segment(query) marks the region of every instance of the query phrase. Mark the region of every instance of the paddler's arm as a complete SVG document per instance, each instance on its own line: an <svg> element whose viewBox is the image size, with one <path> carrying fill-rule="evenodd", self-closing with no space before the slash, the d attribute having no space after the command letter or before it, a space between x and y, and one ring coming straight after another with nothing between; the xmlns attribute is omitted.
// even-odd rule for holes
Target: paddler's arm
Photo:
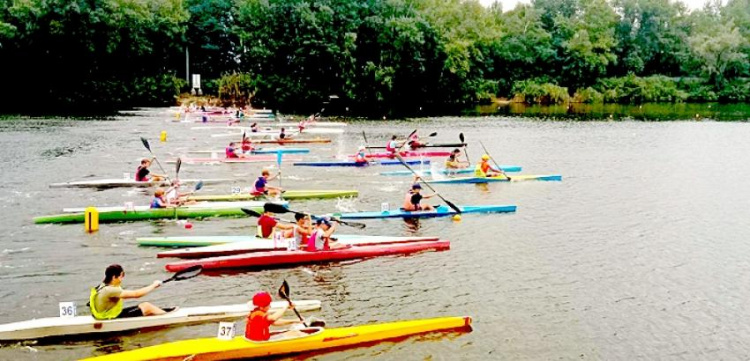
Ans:
<svg viewBox="0 0 750 361"><path fill-rule="evenodd" d="M294 228L294 225L290 224L281 223L277 223L274 227L278 229L285 230L289 230Z"/></svg>
<svg viewBox="0 0 750 361"><path fill-rule="evenodd" d="M294 308L293 303L284 308L278 310L274 313L267 316L267 319L273 323L273 325L280 326L291 324L300 323L300 320L286 319L281 319L285 312Z"/></svg>
<svg viewBox="0 0 750 361"><path fill-rule="evenodd" d="M423 195L422 198L427 199L431 198L437 195L434 192L433 194L427 195Z"/></svg>
<svg viewBox="0 0 750 361"><path fill-rule="evenodd" d="M280 172L276 172L278 173L268 178L267 181L270 181L275 179L279 176L281 175L281 171L278 171Z"/></svg>
<svg viewBox="0 0 750 361"><path fill-rule="evenodd" d="M137 290L123 290L119 297L122 299L139 298L149 293L160 286L162 283L162 281L156 280L151 285L141 288Z"/></svg>
<svg viewBox="0 0 750 361"><path fill-rule="evenodd" d="M324 238L330 238L331 236L335 231L337 227L338 223L339 222L333 221L331 221L331 227L323 234Z"/></svg>

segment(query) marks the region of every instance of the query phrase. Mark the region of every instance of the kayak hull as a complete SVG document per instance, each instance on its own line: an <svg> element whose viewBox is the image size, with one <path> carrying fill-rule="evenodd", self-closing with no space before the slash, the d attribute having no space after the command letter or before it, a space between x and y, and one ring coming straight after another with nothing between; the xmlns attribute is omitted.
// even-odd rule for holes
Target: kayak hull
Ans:
<svg viewBox="0 0 750 361"><path fill-rule="evenodd" d="M426 218L447 216L457 214L455 210L445 205L440 205L433 211L404 211L400 209L382 212L367 212L337 213L333 215L343 219L367 219L390 218ZM457 206L463 213L507 213L516 211L516 205L488 205L484 206Z"/></svg>
<svg viewBox="0 0 750 361"><path fill-rule="evenodd" d="M326 167L364 167L372 165L401 165L402 163L397 160L383 160L374 162L366 163L359 163L352 161L337 161L327 162L323 161L317 162L297 162L292 164L295 166ZM426 164L430 164L430 160L404 160L406 164L415 165Z"/></svg>
<svg viewBox="0 0 750 361"><path fill-rule="evenodd" d="M273 162L277 161L277 155L258 155L256 156L247 156L243 158L209 158L211 157L203 158L183 158L181 159L183 163L193 164L206 163L250 163ZM289 161L298 161L303 158L296 156L288 156L284 155L282 159ZM171 164L176 163L176 160L169 160L166 162Z"/></svg>
<svg viewBox="0 0 750 361"><path fill-rule="evenodd" d="M288 190L282 194L282 198L286 200L323 199L345 197L357 197L359 192L355 190ZM188 200L201 201L236 201L259 200L267 199L265 196L257 196L247 193L241 194L207 195L191 196L187 197Z"/></svg>
<svg viewBox="0 0 750 361"><path fill-rule="evenodd" d="M260 358L350 347L358 345L366 345L389 340L398 340L411 336L436 332L471 332L471 317L442 317L437 318L394 322L328 329L316 328L309 328L304 331L307 335L297 338L255 342L240 336L228 341L211 338L196 339L173 342L94 358L88 360L112 361L121 360L137 361L150 360L226 360Z"/></svg>
<svg viewBox="0 0 750 361"><path fill-rule="evenodd" d="M400 157L448 157L451 153L447 151L407 151L399 153ZM366 157L371 158L381 158L394 159L395 157L390 153L385 152L383 153L371 153L366 154ZM354 158L354 155L350 155L349 158Z"/></svg>
<svg viewBox="0 0 750 361"><path fill-rule="evenodd" d="M142 182L131 179L100 179L98 180L76 181L71 182L57 183L50 184L49 187L54 188L68 187L75 188L105 188L128 187L147 187L158 186L165 187L170 185L168 181L158 181ZM205 184L214 184L233 181L230 179L206 179L202 180L196 179L181 179L181 184L194 184L201 181Z"/></svg>
<svg viewBox="0 0 750 361"><path fill-rule="evenodd" d="M466 144L460 143L445 143L441 144L438 143L434 144L428 144L417 147L418 148L460 148L466 146ZM385 149L388 147L384 146L371 146L366 148L375 149Z"/></svg>
<svg viewBox="0 0 750 361"><path fill-rule="evenodd" d="M253 200L245 200L236 202L232 201L214 202L210 202L204 201L182 206L180 208L193 210L200 209L214 209L246 207L249 208L263 206L264 202ZM137 206L130 207L122 206L95 206L99 213L114 212L143 212L151 210L150 206L144 205ZM63 208L63 213L83 213L87 209L84 207L75 207L71 208ZM276 202L280 204L284 202Z"/></svg>
<svg viewBox="0 0 750 361"><path fill-rule="evenodd" d="M414 242L367 246L359 246L336 250L312 252L298 250L294 251L275 251L251 253L237 255L206 258L170 263L165 266L166 271L177 272L196 265L201 265L206 270L261 268L288 266L346 260L368 258L401 254L406 254L431 250L446 250L450 248L450 241L428 241L424 242Z"/></svg>
<svg viewBox="0 0 750 361"><path fill-rule="evenodd" d="M51 317L11 323L0 325L0 341L7 341L28 340L121 332L133 330L140 330L145 328L166 327L183 324L236 319L246 316L252 309L246 302L242 304L180 308L164 315L106 320L97 320L90 316L78 316L69 318ZM301 311L311 311L320 309L321 305L320 301L314 300L295 300L295 308ZM272 302L271 309L279 309L288 305L285 301Z"/></svg>
<svg viewBox="0 0 750 361"><path fill-rule="evenodd" d="M475 170L472 168L465 168L463 169L442 169L434 171L431 169L422 170L416 169L416 172L421 175L426 175L439 174L444 175L467 174L474 174ZM397 171L393 171L381 172L378 174L385 176L411 176L414 174L410 171L406 170L404 171L401 170ZM523 168L521 166L509 165L501 165L500 167L505 173L512 172L520 172Z"/></svg>
<svg viewBox="0 0 750 361"><path fill-rule="evenodd" d="M247 236L184 236L162 237L142 237L135 239L139 246L166 247L200 247L204 249L208 246L228 244L250 243L259 247L269 247L269 243L273 244L273 240L249 235ZM384 236L352 235L348 234L338 234L334 236L340 241L354 243L354 241L370 240L371 242L375 242L379 240L391 240L395 239L402 240L409 240L423 238L421 237L406 237Z"/></svg>
<svg viewBox="0 0 750 361"><path fill-rule="evenodd" d="M331 143L332 139L316 138L314 139L288 139L288 140L270 139L257 140L253 143L264 144L318 144Z"/></svg>
<svg viewBox="0 0 750 361"><path fill-rule="evenodd" d="M286 250L288 240L283 240L279 242L275 242L271 239L256 239L255 240L234 242L214 245L212 246L203 246L173 250L158 253L156 258L196 258L215 257L257 252L277 250ZM426 241L437 241L439 237L395 237L373 236L357 236L347 237L338 236L338 242L355 246L366 246L383 244L402 243Z"/></svg>
<svg viewBox="0 0 750 361"><path fill-rule="evenodd" d="M460 177L437 180L432 180L428 183L435 184L480 184L496 182L514 182L535 180L540 181L562 181L562 175L514 175L509 179L503 176L493 177Z"/></svg>

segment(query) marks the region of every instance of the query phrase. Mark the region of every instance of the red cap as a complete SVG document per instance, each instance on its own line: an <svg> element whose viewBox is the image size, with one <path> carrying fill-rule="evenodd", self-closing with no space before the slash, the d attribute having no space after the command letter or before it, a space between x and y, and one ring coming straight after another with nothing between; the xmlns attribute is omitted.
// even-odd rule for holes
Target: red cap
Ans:
<svg viewBox="0 0 750 361"><path fill-rule="evenodd" d="M259 292L254 295L252 300L253 304L254 305L258 307L264 307L269 306L272 300L271 295L267 292Z"/></svg>

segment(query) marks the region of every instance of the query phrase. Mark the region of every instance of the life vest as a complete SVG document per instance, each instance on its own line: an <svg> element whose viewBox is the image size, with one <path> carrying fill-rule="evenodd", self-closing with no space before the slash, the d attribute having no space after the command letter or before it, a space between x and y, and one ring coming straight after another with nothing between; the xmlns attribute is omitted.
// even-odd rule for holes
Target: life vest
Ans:
<svg viewBox="0 0 750 361"><path fill-rule="evenodd" d="M235 149L231 147L227 147L225 150L225 157L228 158L238 158L238 156L235 152Z"/></svg>
<svg viewBox="0 0 750 361"><path fill-rule="evenodd" d="M117 303L114 307L108 310L101 312L95 309L95 305L96 297L100 288L103 288L103 284L98 287L91 288L89 303L91 313L94 318L100 320L104 320L113 319L120 315L122 311L123 307L123 300L120 298Z"/></svg>
<svg viewBox="0 0 750 361"><path fill-rule="evenodd" d="M364 152L358 152L355 158L355 162L360 163L368 162L367 161Z"/></svg>
<svg viewBox="0 0 750 361"><path fill-rule="evenodd" d="M475 170L475 176L478 177L487 177L487 172L490 168L490 165L486 162L481 162L476 165Z"/></svg>
<svg viewBox="0 0 750 361"><path fill-rule="evenodd" d="M266 341L270 339L270 329L271 323L266 319L267 313L257 309L255 309L248 315L246 324L245 337L254 341Z"/></svg>
<svg viewBox="0 0 750 361"><path fill-rule="evenodd" d="M318 237L323 237L323 235L317 228L308 238L307 242L307 246L306 250L311 252L320 251L319 249L316 248L316 244L315 244ZM323 249L320 250L329 250L329 245L327 241L324 241Z"/></svg>
<svg viewBox="0 0 750 361"><path fill-rule="evenodd" d="M396 151L395 144L396 146L395 141L389 141L386 146L386 151L393 153L397 152Z"/></svg>

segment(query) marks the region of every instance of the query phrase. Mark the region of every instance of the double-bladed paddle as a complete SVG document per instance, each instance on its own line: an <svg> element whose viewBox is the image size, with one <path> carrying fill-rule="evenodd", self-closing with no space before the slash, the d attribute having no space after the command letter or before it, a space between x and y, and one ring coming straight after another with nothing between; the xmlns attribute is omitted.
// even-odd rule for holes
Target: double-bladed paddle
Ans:
<svg viewBox="0 0 750 361"><path fill-rule="evenodd" d="M176 166L175 172L176 170L175 177L177 179L179 179L179 174L182 162L181 158L178 157L176 161Z"/></svg>
<svg viewBox="0 0 750 361"><path fill-rule="evenodd" d="M245 208L241 208L242 211L248 215L254 217L258 217L258 218L262 216L263 215L251 209ZM287 223L292 223L292 224L296 223L295 221L282 219L275 217L273 217L275 220Z"/></svg>
<svg viewBox="0 0 750 361"><path fill-rule="evenodd" d="M275 203L267 203L266 203L263 208L273 213L281 214L288 213L293 213L298 214L309 215L309 214L292 210L286 208L282 205ZM367 226L362 223L344 221L338 218L334 217L330 217L332 220L345 225L356 228L363 229Z"/></svg>
<svg viewBox="0 0 750 361"><path fill-rule="evenodd" d="M465 141L464 134L460 132L459 137L460 141L463 145L464 149L464 152L466 156L469 166L471 165L471 161L467 151L467 145Z"/></svg>
<svg viewBox="0 0 750 361"><path fill-rule="evenodd" d="M295 307L293 310L294 312L305 327L325 327L325 321L320 319L311 319L309 324L304 320ZM292 302L289 297L290 291L289 285L286 280L284 280L278 291L279 296L285 300L292 306Z"/></svg>
<svg viewBox="0 0 750 361"><path fill-rule="evenodd" d="M451 202L447 200L441 195L426 181L422 178L422 183L424 184L432 191L442 200L450 207L458 213L462 213L461 209ZM396 158L408 169L416 176L421 177L417 172L408 165L400 155L396 155Z"/></svg>
<svg viewBox="0 0 750 361"><path fill-rule="evenodd" d="M164 174L167 179L168 179L167 173L162 166L159 161L153 153L151 149L150 145L147 139L141 136L141 140L144 146L149 152L157 163L161 170Z"/></svg>
<svg viewBox="0 0 750 361"><path fill-rule="evenodd" d="M486 154L487 154L495 165L498 171L510 181L511 179L501 168L500 166L490 154L487 149L484 145L482 141L480 139L480 142L479 142L483 149L485 153Z"/></svg>
<svg viewBox="0 0 750 361"><path fill-rule="evenodd" d="M180 281L189 279L197 276L203 271L203 266L199 265L194 265L176 273L168 279L161 282L164 284L173 281Z"/></svg>

